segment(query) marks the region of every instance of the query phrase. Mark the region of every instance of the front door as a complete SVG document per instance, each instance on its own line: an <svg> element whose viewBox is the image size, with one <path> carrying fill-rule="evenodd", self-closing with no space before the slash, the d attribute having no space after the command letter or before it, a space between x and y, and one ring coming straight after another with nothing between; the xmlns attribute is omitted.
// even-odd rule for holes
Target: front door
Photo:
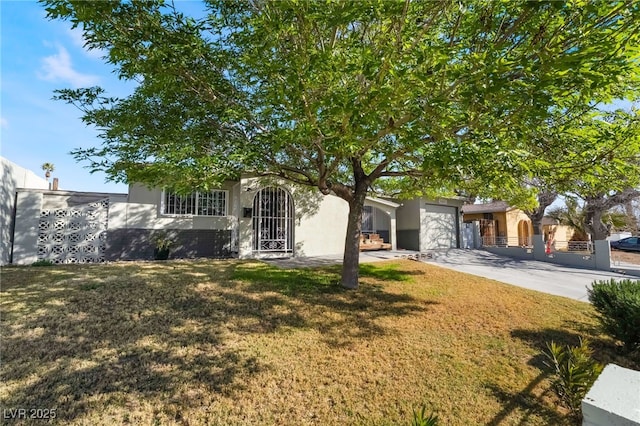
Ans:
<svg viewBox="0 0 640 426"><path fill-rule="evenodd" d="M253 251L259 253L278 253L293 254L293 249L294 207L292 198L288 192L280 188L272 187L268 187L261 190L255 195L253 203Z"/></svg>

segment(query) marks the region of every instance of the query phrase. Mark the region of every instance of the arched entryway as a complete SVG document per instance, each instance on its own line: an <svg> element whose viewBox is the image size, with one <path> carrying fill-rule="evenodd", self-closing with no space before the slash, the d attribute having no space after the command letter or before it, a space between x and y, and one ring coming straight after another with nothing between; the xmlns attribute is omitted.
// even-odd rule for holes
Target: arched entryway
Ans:
<svg viewBox="0 0 640 426"><path fill-rule="evenodd" d="M293 200L290 194L282 188L272 187L267 187L262 189L255 195L253 203L253 251L257 253L275 253L292 254L294 247L294 205Z"/></svg>
<svg viewBox="0 0 640 426"><path fill-rule="evenodd" d="M532 241L531 234L532 236L531 227L531 223L526 220L520 220L518 223L518 245L522 247L528 247L532 245Z"/></svg>

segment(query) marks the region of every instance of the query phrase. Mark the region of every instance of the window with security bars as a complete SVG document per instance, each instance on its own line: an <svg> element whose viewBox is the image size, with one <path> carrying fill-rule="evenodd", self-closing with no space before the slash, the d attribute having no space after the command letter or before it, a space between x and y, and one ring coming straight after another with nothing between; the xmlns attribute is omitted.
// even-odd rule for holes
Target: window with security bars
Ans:
<svg viewBox="0 0 640 426"><path fill-rule="evenodd" d="M223 190L214 190L209 192L194 192L190 194L184 195L177 194L169 191L165 191L164 198L163 214L172 215L210 216L227 216L227 191Z"/></svg>

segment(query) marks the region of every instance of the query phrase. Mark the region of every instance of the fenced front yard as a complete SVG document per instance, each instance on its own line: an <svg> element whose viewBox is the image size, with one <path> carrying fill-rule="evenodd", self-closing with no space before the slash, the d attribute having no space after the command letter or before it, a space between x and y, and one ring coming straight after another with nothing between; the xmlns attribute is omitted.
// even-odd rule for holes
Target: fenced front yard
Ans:
<svg viewBox="0 0 640 426"><path fill-rule="evenodd" d="M613 343L598 332L591 305L535 292L417 262L399 261L362 265L362 286L357 292L340 289L338 266L308 270L283 270L257 262L219 261L178 261L162 263L120 263L94 266L16 267L2 269L2 352L0 402L5 409L33 408L55 409L57 424L246 424L277 425L409 424L413 410L425 404L447 425L488 424L572 424L551 389L541 353L549 340L577 345L579 336L591 337L599 361L630 365L628 360L617 357Z"/></svg>

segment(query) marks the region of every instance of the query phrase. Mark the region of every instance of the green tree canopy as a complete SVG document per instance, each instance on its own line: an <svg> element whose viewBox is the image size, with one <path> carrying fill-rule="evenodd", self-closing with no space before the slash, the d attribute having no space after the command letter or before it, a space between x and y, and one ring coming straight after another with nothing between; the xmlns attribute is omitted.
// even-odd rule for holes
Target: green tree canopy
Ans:
<svg viewBox="0 0 640 426"><path fill-rule="evenodd" d="M179 188L208 187L243 171L277 176L339 196L350 204L342 284L353 289L358 283L358 243L364 199L370 190L396 191L408 196L442 194L470 186L481 196L520 190L523 178L537 175L536 153L546 146L532 148L531 135L555 111L571 110L624 96L638 82L638 50L640 3L632 1L583 2L399 1L210 0L205 3L207 13L200 17L186 16L165 2L89 2L65 0L43 0L49 17L68 20L83 30L88 47L105 49L119 76L140 82L131 96L114 100L97 88L59 91L59 98L75 104L84 111L84 121L101 129L102 147L76 150L76 156L118 181L171 186Z"/></svg>
<svg viewBox="0 0 640 426"><path fill-rule="evenodd" d="M586 209L610 209L616 202L620 203L631 199L635 194L628 189L640 188L640 116L637 110L600 111L592 107L592 111L582 112L578 116L570 117L564 111L560 114L556 111L550 120L532 134L532 145L538 152L536 156L536 174L532 177L525 177L525 187L534 189L537 193L537 206L524 209L533 222L536 234L540 233L542 220L545 210L549 206L561 195L591 200ZM517 193L507 193L504 199L516 206L520 200ZM600 205L598 200L608 199L613 195L617 195L605 204ZM603 238L603 234L591 232L598 239ZM604 224L598 229L605 230ZM592 220L591 214L588 220Z"/></svg>

